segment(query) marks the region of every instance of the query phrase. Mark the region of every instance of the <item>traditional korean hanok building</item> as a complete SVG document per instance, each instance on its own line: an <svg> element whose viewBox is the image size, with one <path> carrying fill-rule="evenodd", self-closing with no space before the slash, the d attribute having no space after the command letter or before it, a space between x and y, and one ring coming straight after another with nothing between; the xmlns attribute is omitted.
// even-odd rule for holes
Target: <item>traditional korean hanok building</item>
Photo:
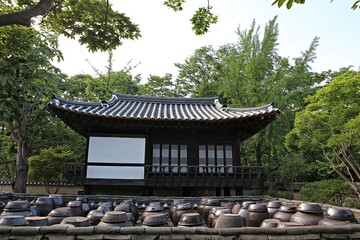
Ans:
<svg viewBox="0 0 360 240"><path fill-rule="evenodd" d="M192 196L208 194L213 195L240 195L243 188L254 187L258 182L261 172L261 167L242 166L240 150L240 143L265 127L279 116L280 111L270 104L265 106L250 108L230 108L220 104L218 98L175 98L126 95L115 93L110 101L98 103L92 102L78 102L66 100L58 97L48 104L48 109L74 130L88 139L87 150L87 159L83 169L79 171L74 171L75 175L81 175L84 171L83 178L80 182L84 187L87 194L93 193L144 195L175 195Z"/></svg>

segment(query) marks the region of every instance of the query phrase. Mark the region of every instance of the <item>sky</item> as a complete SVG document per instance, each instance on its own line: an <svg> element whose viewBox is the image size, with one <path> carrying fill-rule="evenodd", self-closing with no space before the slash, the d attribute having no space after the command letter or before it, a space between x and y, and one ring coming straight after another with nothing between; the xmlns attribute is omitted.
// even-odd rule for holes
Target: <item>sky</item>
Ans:
<svg viewBox="0 0 360 240"><path fill-rule="evenodd" d="M196 36L191 27L190 19L197 8L207 5L207 0L186 0L183 12L174 12L163 5L163 0L111 0L114 9L124 13L139 25L142 37L137 40L125 40L124 44L113 51L113 71L120 71L130 62L130 66L137 66L130 72L134 75L141 74L143 83L151 75L162 76L170 72L175 78L178 70L173 64L182 63L193 54L195 50L203 46L211 45L216 48L228 43L236 43L238 38L235 32L239 28L243 30L249 29L253 19L261 28L262 33L266 23L275 16L278 16L277 23L279 24L278 51L279 55L292 59L301 56L301 52L306 50L316 35L320 38L320 44L316 52L318 57L311 66L313 71L337 70L342 67L353 66L358 69L360 65L360 10L351 10L352 3L356 0L334 0L331 4L329 0L307 0L305 5L294 4L291 10L287 10L286 7L279 8L271 5L274 0L210 0L214 14L218 15L218 23L210 27L209 32L201 36ZM60 37L60 48L64 56L64 61L56 64L63 72L71 76L82 73L96 75L94 68L101 73L106 73L108 53L91 53L76 41Z"/></svg>

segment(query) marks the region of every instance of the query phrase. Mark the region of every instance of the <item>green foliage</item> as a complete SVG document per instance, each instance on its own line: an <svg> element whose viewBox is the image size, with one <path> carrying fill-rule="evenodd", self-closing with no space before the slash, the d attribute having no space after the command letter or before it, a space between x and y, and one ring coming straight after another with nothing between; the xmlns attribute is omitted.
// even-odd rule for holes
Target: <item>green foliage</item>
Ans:
<svg viewBox="0 0 360 240"><path fill-rule="evenodd" d="M279 191L271 189L267 192L267 195L271 196L273 198L282 198L291 200L294 199L294 193L290 191Z"/></svg>
<svg viewBox="0 0 360 240"><path fill-rule="evenodd" d="M203 7L199 8L195 13L191 19L191 22L193 25L192 29L195 31L196 35L201 35L208 32L210 25L213 24L217 23L218 17L219 16L214 15L210 10L213 8L210 6L206 7L208 8Z"/></svg>
<svg viewBox="0 0 360 240"><path fill-rule="evenodd" d="M50 100L50 96L57 91L57 83L61 76L58 69L52 65L51 61L62 57L58 48L57 37L52 35L45 35L40 33L32 34L35 30L15 27L12 30L18 34L18 39L22 39L26 42L24 50L15 50L13 55L11 51L14 47L11 37L15 34L4 34L0 36L3 40L2 48L0 52L0 122L4 123L6 131L10 136L16 152L16 172L15 187L14 191L19 192L26 192L27 171L28 167L27 160L29 153L29 147L34 136L38 133L39 127L47 121L47 114L44 110L45 103Z"/></svg>
<svg viewBox="0 0 360 240"><path fill-rule="evenodd" d="M154 75L150 75L147 81L141 88L140 94L145 95L153 96L170 97L175 97L174 90L174 85L172 81L172 75L167 73L164 77L162 77Z"/></svg>
<svg viewBox="0 0 360 240"><path fill-rule="evenodd" d="M21 26L5 26L0 28L0 53L2 57L24 57L34 48L33 41L34 38L37 33L32 29L27 29Z"/></svg>
<svg viewBox="0 0 360 240"><path fill-rule="evenodd" d="M43 98L55 89L54 81L58 75L59 71L57 68L51 65L51 61L55 58L62 58L61 54L56 48L58 47L56 37L52 36L47 36L39 34L34 34L32 38L28 39L30 47L24 52L17 51L18 55L13 55L9 53L12 48L11 38L10 40L11 35L4 35L5 41L10 44L5 46L3 51L1 51L0 60L0 120L6 121L27 120L31 122L30 117L38 114L40 109L44 106ZM28 32L34 31L30 29L24 29L17 34L24 33L21 37L29 36Z"/></svg>
<svg viewBox="0 0 360 240"><path fill-rule="evenodd" d="M130 73L122 71L112 72L103 75L103 74L98 77L93 77L89 75L81 74L73 76L64 80L63 81L60 87L62 90L61 96L65 98L80 101L90 101L97 102L110 99L113 91L116 92L126 94L135 94L139 93L140 89L140 82L141 78L138 76L133 77Z"/></svg>
<svg viewBox="0 0 360 240"><path fill-rule="evenodd" d="M351 208L355 208L360 209L360 200L359 198L351 197L350 197L345 199L342 205L344 207Z"/></svg>
<svg viewBox="0 0 360 240"><path fill-rule="evenodd" d="M8 135L6 130L4 124L0 124L0 179L5 179L9 180L13 182L15 178L15 157L16 151L14 145L11 141L11 139Z"/></svg>
<svg viewBox="0 0 360 240"><path fill-rule="evenodd" d="M317 157L320 153L324 160L328 162L336 173L351 186L360 195L359 189L356 184L360 177L359 167L360 147L360 134L359 130L360 124L360 73L353 71L345 71L334 77L326 87L318 90L316 94L307 98L308 104L304 110L296 114L294 129L286 136L286 145L288 150L292 152L299 152L311 158L316 153Z"/></svg>
<svg viewBox="0 0 360 240"><path fill-rule="evenodd" d="M172 10L176 12L178 11L182 11L183 9L182 5L185 3L185 0L167 0L169 1L164 1L164 3L163 4L168 7L172 9Z"/></svg>
<svg viewBox="0 0 360 240"><path fill-rule="evenodd" d="M196 50L194 54L187 59L181 64L176 62L175 66L179 69L179 73L175 85L176 94L180 96L205 97L211 97L221 95L220 88L221 67L220 58L217 52L210 46L205 46ZM217 51L221 53L221 50Z"/></svg>
<svg viewBox="0 0 360 240"><path fill-rule="evenodd" d="M209 5L209 1L208 0L208 5L204 7L199 7L193 15L191 19L190 20L192 24L192 28L196 35L202 35L208 32L211 24L216 24L218 19L218 16L213 14L211 10L212 10L212 6ZM184 10L183 9L183 4L187 1L185 0L168 0L163 2L163 4L171 9L176 12Z"/></svg>
<svg viewBox="0 0 360 240"><path fill-rule="evenodd" d="M140 37L140 31L137 25L132 22L125 14L113 10L110 4L105 0L66 0L64 1L58 2L46 18L45 17L44 25L48 30L53 31L66 37L74 39L78 36L80 44L85 44L90 51L105 51L112 50L123 44L123 40L126 39L134 40Z"/></svg>
<svg viewBox="0 0 360 240"><path fill-rule="evenodd" d="M113 10L111 4L106 0L66 0L62 1L53 1L51 11L44 16L40 25L41 29L53 33L60 34L73 39L77 38L80 44L85 44L90 51L105 51L112 50L123 44L123 41L127 39L133 40L140 38L140 30L137 24L133 23L129 17L124 14ZM15 12L34 7L40 1L24 0L19 1L0 1L0 14ZM13 41L14 44L22 44L22 41ZM23 17L19 15L19 18Z"/></svg>
<svg viewBox="0 0 360 240"><path fill-rule="evenodd" d="M276 0L271 4L273 5L277 5L279 8L282 7L285 2L286 2L286 5L287 9L291 9L293 5L293 3L300 4L305 4L305 0ZM359 8L360 0L356 0L351 7L354 10ZM329 1L332 2L333 2L333 0Z"/></svg>
<svg viewBox="0 0 360 240"><path fill-rule="evenodd" d="M86 146L86 139L71 129L63 123L60 119L56 117L48 116L46 122L40 126L37 132L36 136L32 137L31 146L29 146L29 151L31 156L40 154L40 149L55 148L59 146L69 149L72 153L71 159L75 162L85 162Z"/></svg>
<svg viewBox="0 0 360 240"><path fill-rule="evenodd" d="M73 152L67 147L58 146L56 147L44 149L41 149L39 154L29 157L29 179L33 180L46 182L48 183L59 182L64 181L64 164L68 162L72 162Z"/></svg>
<svg viewBox="0 0 360 240"><path fill-rule="evenodd" d="M343 203L347 197L353 197L354 195L352 190L344 181L337 179L332 179L330 180L325 180L316 182L308 183L303 186L300 191L301 200L314 202L323 203L333 204L341 207Z"/></svg>
<svg viewBox="0 0 360 240"><path fill-rule="evenodd" d="M243 165L263 165L269 181L289 181L312 180L317 179L317 165L309 163L309 158L302 159L303 155L289 156L284 145L285 136L293 127L295 113L303 109L306 104L303 98L314 93L316 89L315 84L327 79L330 73L323 73L319 74L311 72L310 64L315 60L319 40L316 36L308 48L291 64L290 59L279 56L277 52L278 42L278 26L276 17L268 21L262 33L260 28L255 21L251 24L250 28L246 30L237 29L238 40L237 44L229 44L222 46L217 50L210 46L203 47L195 51L194 55L186 59L184 63L175 65L179 68L179 74L176 80L176 91L182 96L208 97L213 96L221 96L221 102L234 107L250 107L259 106L274 102L274 106L281 110L281 114L276 122L252 137L241 143L241 160ZM294 164L299 169L298 175L294 175L283 166L290 166ZM307 167L301 167L305 162Z"/></svg>

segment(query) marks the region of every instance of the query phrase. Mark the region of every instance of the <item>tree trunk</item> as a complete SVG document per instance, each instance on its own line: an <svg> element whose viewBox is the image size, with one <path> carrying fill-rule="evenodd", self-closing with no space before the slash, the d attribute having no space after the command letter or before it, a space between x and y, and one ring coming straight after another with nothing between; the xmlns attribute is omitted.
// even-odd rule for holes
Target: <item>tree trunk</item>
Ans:
<svg viewBox="0 0 360 240"><path fill-rule="evenodd" d="M28 153L28 149L26 144L21 138L17 138L19 139L16 139L17 148L16 161L16 178L14 186L14 189L13 189L15 193L26 193L26 187L28 176L28 163L27 159Z"/></svg>

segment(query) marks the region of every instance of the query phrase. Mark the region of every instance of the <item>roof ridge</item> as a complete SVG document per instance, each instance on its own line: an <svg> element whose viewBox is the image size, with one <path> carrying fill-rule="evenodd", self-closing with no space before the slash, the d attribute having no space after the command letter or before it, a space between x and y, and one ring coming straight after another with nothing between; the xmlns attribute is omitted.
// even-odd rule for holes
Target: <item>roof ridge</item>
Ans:
<svg viewBox="0 0 360 240"><path fill-rule="evenodd" d="M138 102L145 101L150 102L174 104L174 103L183 104L199 104L214 105L216 100L218 100L218 97L205 98L201 98L171 97L160 97L156 96L136 95L122 94L114 92L112 93L120 100L125 100L140 101Z"/></svg>
<svg viewBox="0 0 360 240"><path fill-rule="evenodd" d="M273 107L272 103L269 104L268 104L261 106L257 107L241 108L232 108L230 107L226 109L233 111L238 111L243 112L248 110L252 111L261 110L273 110L278 111L278 109Z"/></svg>

